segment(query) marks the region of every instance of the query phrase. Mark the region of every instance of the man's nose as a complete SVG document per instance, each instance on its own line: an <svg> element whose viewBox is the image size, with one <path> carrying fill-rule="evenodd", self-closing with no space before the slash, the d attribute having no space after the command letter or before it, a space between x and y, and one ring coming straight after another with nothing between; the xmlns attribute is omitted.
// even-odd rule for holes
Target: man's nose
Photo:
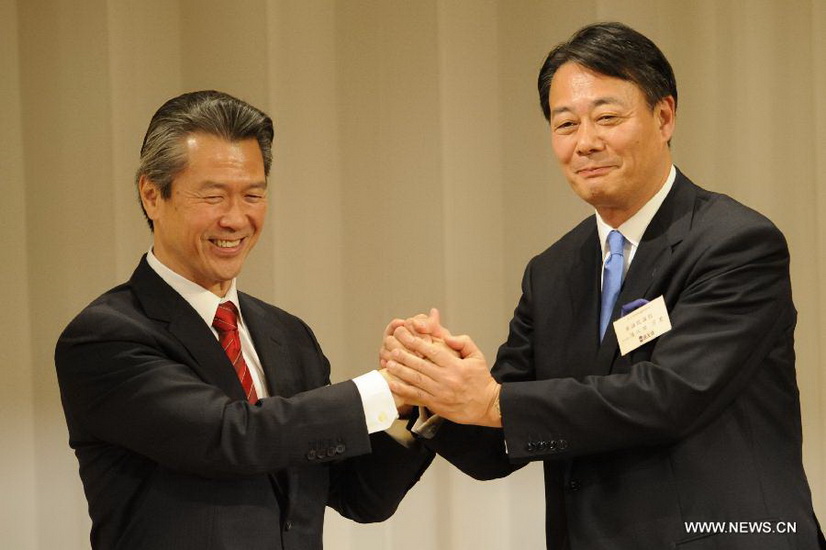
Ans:
<svg viewBox="0 0 826 550"><path fill-rule="evenodd" d="M578 128L577 145L577 153L583 155L587 155L600 150L604 147L604 144L598 128L593 124L589 122L582 122Z"/></svg>
<svg viewBox="0 0 826 550"><path fill-rule="evenodd" d="M243 201L237 198L235 198L227 202L227 206L222 215L219 221L221 226L224 227L234 229L241 227L245 223L246 217Z"/></svg>

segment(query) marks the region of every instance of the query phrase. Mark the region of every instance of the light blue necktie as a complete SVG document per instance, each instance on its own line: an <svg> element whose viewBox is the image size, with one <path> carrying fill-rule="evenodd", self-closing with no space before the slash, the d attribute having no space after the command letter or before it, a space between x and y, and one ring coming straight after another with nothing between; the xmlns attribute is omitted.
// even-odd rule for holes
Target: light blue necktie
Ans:
<svg viewBox="0 0 826 550"><path fill-rule="evenodd" d="M624 258L623 251L625 240L624 236L617 230L611 230L607 238L610 253L604 265L602 293L601 298L600 329L600 342L603 339L612 315L613 310L621 288L622 282L624 263Z"/></svg>

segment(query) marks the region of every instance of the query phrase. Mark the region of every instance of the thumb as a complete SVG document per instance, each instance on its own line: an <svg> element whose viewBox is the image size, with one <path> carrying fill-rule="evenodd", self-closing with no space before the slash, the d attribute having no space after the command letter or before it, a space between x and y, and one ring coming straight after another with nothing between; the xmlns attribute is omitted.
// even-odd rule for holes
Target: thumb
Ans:
<svg viewBox="0 0 826 550"><path fill-rule="evenodd" d="M454 336L449 334L447 334L444 338L445 343L454 350L458 351L463 359L470 357L485 359L483 355L478 347L469 336L465 335Z"/></svg>
<svg viewBox="0 0 826 550"><path fill-rule="evenodd" d="M430 309L429 319L431 323L435 326L440 326L441 324L440 317L440 313L438 309L434 307Z"/></svg>
<svg viewBox="0 0 826 550"><path fill-rule="evenodd" d="M428 316L420 315L412 319L412 326L415 331L421 334L429 334L437 338L441 338L446 331L441 325L440 314L437 308L431 308Z"/></svg>

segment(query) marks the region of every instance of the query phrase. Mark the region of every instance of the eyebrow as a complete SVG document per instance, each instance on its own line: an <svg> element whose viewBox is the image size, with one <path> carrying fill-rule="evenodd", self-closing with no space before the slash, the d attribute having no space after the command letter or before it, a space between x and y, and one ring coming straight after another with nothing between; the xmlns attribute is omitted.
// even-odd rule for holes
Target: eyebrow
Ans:
<svg viewBox="0 0 826 550"><path fill-rule="evenodd" d="M222 189L228 187L228 184L211 180L207 180L202 182L200 186L201 189L207 189L220 188ZM254 182L245 187L248 189L251 188L256 188L267 189L268 185L266 180L262 181Z"/></svg>
<svg viewBox="0 0 826 550"><path fill-rule="evenodd" d="M605 105L611 105L616 104L625 106L625 103L616 97L609 96L596 99L591 104L591 108L599 107ZM562 106L551 110L550 112L551 118L552 116L573 111L571 108L566 106Z"/></svg>

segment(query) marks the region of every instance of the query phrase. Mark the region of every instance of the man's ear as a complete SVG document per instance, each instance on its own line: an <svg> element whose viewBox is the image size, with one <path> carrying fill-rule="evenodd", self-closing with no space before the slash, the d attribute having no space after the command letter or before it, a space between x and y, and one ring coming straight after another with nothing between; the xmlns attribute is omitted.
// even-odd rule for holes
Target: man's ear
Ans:
<svg viewBox="0 0 826 550"><path fill-rule="evenodd" d="M161 201L163 200L159 188L145 175L141 175L138 184L139 195L144 209L149 219L155 221Z"/></svg>
<svg viewBox="0 0 826 550"><path fill-rule="evenodd" d="M676 120L676 105L673 96L667 96L659 101L655 108L655 112L662 135L666 142L670 142L672 136L675 128Z"/></svg>

